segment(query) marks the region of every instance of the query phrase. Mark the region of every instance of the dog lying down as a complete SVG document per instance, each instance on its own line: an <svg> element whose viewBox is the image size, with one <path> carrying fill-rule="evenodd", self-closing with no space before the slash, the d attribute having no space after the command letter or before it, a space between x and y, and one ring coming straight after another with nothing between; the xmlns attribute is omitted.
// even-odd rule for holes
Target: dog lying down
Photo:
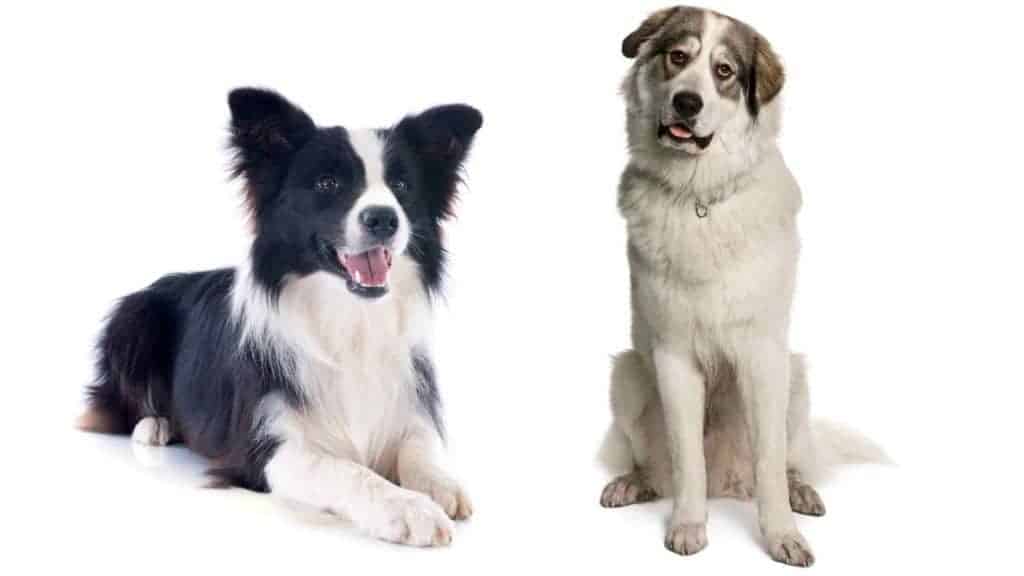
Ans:
<svg viewBox="0 0 1024 576"><path fill-rule="evenodd" d="M244 88L229 94L234 173L244 181L245 202L255 232L247 260L234 268L165 276L141 291L125 296L113 310L98 344L97 377L80 427L94 431L131 434L137 442L160 445L180 441L215 464L211 472L221 483L266 492L349 518L359 529L378 538L417 546L446 545L454 533L453 520L468 518L473 510L464 489L438 464L437 453L444 432L430 339L432 296L440 289L445 258L440 225L450 215L462 165L483 119L478 111L466 105L442 106L405 118L390 128L362 130L317 126L305 112L272 91Z"/></svg>

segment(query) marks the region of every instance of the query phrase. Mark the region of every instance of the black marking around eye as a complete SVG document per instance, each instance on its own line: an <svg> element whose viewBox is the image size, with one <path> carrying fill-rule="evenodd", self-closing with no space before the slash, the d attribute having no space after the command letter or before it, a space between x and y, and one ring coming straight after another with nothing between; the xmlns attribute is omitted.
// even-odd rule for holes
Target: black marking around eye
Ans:
<svg viewBox="0 0 1024 576"><path fill-rule="evenodd" d="M396 193L401 194L408 190L408 184L404 178L400 177L392 177L388 183L389 187Z"/></svg>
<svg viewBox="0 0 1024 576"><path fill-rule="evenodd" d="M332 175L323 175L318 178L314 185L314 189L319 193L326 194L335 193L338 189L338 181L336 177Z"/></svg>

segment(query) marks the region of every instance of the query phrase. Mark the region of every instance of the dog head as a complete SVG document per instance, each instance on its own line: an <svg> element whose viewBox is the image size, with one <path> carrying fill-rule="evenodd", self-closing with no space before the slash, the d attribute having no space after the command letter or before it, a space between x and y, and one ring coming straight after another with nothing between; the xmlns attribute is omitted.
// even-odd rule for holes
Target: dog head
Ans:
<svg viewBox="0 0 1024 576"><path fill-rule="evenodd" d="M751 27L739 21L708 10L678 6L661 10L651 15L622 41L622 55L636 60L624 88L633 110L643 124L643 137L655 140L661 147L688 155L701 155L719 138L742 133L757 121L763 107L776 99L784 84L784 71L779 60L766 40Z"/></svg>
<svg viewBox="0 0 1024 576"><path fill-rule="evenodd" d="M264 286L275 292L289 276L301 276L324 271L342 278L349 291L364 298L374 298L387 294L389 274L395 258L405 255L417 262L425 284L430 288L440 280L443 252L440 240L440 222L450 214L460 169L483 118L476 109L463 105L441 106L404 119L389 129L349 131L341 127L318 127L303 110L272 91L242 87L230 93L231 143L235 153L234 174L245 179L245 202L256 233L251 254L254 278Z"/></svg>

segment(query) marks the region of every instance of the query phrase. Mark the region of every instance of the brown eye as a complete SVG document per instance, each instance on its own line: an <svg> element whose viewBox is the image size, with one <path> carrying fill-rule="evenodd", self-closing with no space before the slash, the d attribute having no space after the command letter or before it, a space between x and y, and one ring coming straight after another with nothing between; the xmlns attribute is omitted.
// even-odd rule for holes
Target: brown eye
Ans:
<svg viewBox="0 0 1024 576"><path fill-rule="evenodd" d="M317 179L314 186L315 190L320 193L331 193L335 192L338 186L338 181L334 176L328 175L324 175Z"/></svg>
<svg viewBox="0 0 1024 576"><path fill-rule="evenodd" d="M681 50L671 50L668 55L669 60L672 64L677 66L681 66L685 65L689 61L689 57L686 53Z"/></svg>
<svg viewBox="0 0 1024 576"><path fill-rule="evenodd" d="M715 67L715 72L718 78L722 80L726 80L730 78L734 75L734 71L729 65L725 64L720 64Z"/></svg>

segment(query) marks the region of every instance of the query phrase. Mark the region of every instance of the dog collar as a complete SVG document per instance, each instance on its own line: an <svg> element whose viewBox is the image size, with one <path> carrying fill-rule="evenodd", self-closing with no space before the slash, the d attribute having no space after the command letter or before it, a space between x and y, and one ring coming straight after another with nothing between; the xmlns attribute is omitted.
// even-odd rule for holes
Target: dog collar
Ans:
<svg viewBox="0 0 1024 576"><path fill-rule="evenodd" d="M698 218L702 219L708 216L708 205L704 204L700 199L695 199L694 207L695 209L695 213Z"/></svg>

